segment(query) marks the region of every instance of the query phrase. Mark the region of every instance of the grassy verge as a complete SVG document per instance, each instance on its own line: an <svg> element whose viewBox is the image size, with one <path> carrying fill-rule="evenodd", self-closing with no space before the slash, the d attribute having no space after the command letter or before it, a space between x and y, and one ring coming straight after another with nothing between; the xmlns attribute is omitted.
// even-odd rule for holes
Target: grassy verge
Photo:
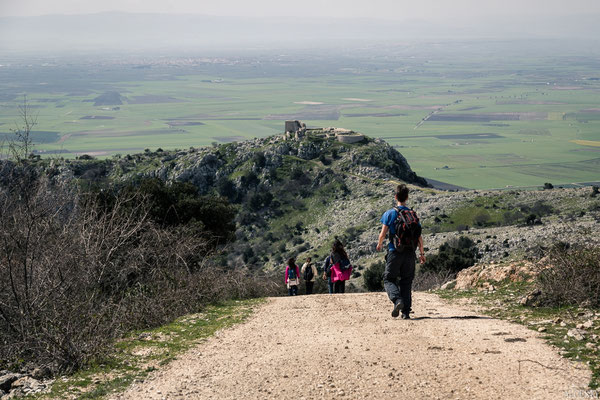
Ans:
<svg viewBox="0 0 600 400"><path fill-rule="evenodd" d="M502 282L494 283L495 291L463 290L438 290L434 292L441 297L448 300L468 299L470 303L480 307L483 313L498 318L525 325L530 329L541 332L546 341L557 348L564 357L586 363L591 369L593 375L589 384L590 389L600 389L600 354L598 343L600 332L600 311L571 307L554 308L548 307L532 307L520 305L519 300L533 290L533 284L524 282ZM583 333L583 341L566 334L576 328L581 327L578 331ZM580 325L593 320L593 325L587 329Z"/></svg>
<svg viewBox="0 0 600 400"><path fill-rule="evenodd" d="M101 362L79 371L73 375L56 379L49 392L28 397L38 399L76 398L81 399L101 399L108 395L125 390L131 383L144 380L149 373L173 360L182 353L213 335L216 331L227 328L244 321L250 316L254 308L265 300L259 299L239 301L231 301L207 307L201 313L184 316L167 325L150 330L133 332L127 337L115 343L113 354Z"/></svg>

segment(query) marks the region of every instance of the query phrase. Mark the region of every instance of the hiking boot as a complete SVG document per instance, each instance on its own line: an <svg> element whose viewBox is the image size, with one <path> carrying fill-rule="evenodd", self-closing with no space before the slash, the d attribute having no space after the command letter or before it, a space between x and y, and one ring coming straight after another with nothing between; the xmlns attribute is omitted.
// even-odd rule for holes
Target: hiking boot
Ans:
<svg viewBox="0 0 600 400"><path fill-rule="evenodd" d="M402 300L400 299L401 300L397 300L395 304L392 312L391 315L395 318L399 316L400 312L404 305Z"/></svg>
<svg viewBox="0 0 600 400"><path fill-rule="evenodd" d="M402 314L401 318L404 319L410 319L410 315L407 313L402 313Z"/></svg>

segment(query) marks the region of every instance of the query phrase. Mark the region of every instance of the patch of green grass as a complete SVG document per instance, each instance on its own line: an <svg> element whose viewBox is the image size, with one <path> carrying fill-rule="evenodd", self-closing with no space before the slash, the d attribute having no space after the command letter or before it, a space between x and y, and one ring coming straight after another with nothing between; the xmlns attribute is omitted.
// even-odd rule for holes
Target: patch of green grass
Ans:
<svg viewBox="0 0 600 400"><path fill-rule="evenodd" d="M49 392L28 397L38 399L72 398L87 399L98 399L125 390L132 382L144 379L159 366L167 364L187 350L213 335L216 331L227 328L244 321L249 317L255 307L263 303L263 298L239 301L229 301L221 304L209 306L200 313L179 318L171 323L151 330L133 332L114 345L114 352L105 359L73 374L56 380Z"/></svg>
<svg viewBox="0 0 600 400"><path fill-rule="evenodd" d="M433 221L428 225L436 225L440 231L444 232L457 230L459 226L466 227L478 227L501 226L505 224L503 213L507 211L508 195L498 194L500 195L484 196L469 200L460 203L446 216L438 216L441 222L435 223Z"/></svg>

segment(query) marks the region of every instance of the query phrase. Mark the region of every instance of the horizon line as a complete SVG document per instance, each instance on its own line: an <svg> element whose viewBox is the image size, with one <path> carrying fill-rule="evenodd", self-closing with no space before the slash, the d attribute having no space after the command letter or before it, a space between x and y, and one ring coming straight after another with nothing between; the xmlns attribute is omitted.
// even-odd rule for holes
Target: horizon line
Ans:
<svg viewBox="0 0 600 400"><path fill-rule="evenodd" d="M326 19L331 20L353 20L376 21L401 22L414 21L418 22L423 21L444 21L445 17L440 17L428 19L421 17L414 17L398 19L383 17L337 16L329 16L323 15L317 16L287 15L283 14L279 15L258 16L254 15L234 15L210 14L191 12L152 12L146 11L142 12L118 10L108 10L106 11L101 11L84 13L80 12L74 13L57 13L34 15L0 15L0 18L29 18L71 16L88 16L108 14L142 15L163 16L189 16L204 17L227 18L252 19L270 19L298 17L305 19L312 20ZM508 14L484 14L476 16L479 18L497 18L514 17L559 18L581 16L589 17L596 15L600 15L600 11L593 13L584 13L552 14L540 15L535 13L514 15Z"/></svg>

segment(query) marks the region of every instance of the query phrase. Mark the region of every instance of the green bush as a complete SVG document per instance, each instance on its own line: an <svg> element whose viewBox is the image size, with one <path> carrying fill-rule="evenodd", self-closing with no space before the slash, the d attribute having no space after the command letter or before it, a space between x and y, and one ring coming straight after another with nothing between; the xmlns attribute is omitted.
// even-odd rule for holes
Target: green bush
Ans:
<svg viewBox="0 0 600 400"><path fill-rule="evenodd" d="M331 164L331 161L322 153L319 157L319 161L320 161L326 166Z"/></svg>
<svg viewBox="0 0 600 400"><path fill-rule="evenodd" d="M555 211L552 206L543 201L539 200L530 206L521 204L519 207L521 212L528 215L525 221L528 225L532 225L538 222L541 218L545 216L550 215Z"/></svg>
<svg viewBox="0 0 600 400"><path fill-rule="evenodd" d="M248 197L248 201L247 203L250 209L257 211L261 209L270 205L273 199L273 195L268 191L257 191L253 193Z"/></svg>
<svg viewBox="0 0 600 400"><path fill-rule="evenodd" d="M290 176L292 180L300 180L305 177L305 174L301 166L295 166L291 169L290 174Z"/></svg>
<svg viewBox="0 0 600 400"><path fill-rule="evenodd" d="M257 185L260 181L258 177L254 172L250 171L249 171L240 178L241 185L243 188L247 188L252 187Z"/></svg>
<svg viewBox="0 0 600 400"><path fill-rule="evenodd" d="M222 178L217 181L216 186L217 193L221 196L226 197L229 201L234 202L238 199L238 193L235 184L230 180L226 178Z"/></svg>
<svg viewBox="0 0 600 400"><path fill-rule="evenodd" d="M552 214L554 210L552 206L543 201L536 201L532 207L531 208L531 212L541 217L542 216L546 216Z"/></svg>
<svg viewBox="0 0 600 400"><path fill-rule="evenodd" d="M486 211L481 210L474 218L474 222L477 226L481 226L482 227L487 225L491 218L489 213Z"/></svg>
<svg viewBox="0 0 600 400"><path fill-rule="evenodd" d="M519 223L522 219L523 221L524 217L523 213L518 210L508 210L503 212L502 216L503 222L507 225L513 225Z"/></svg>
<svg viewBox="0 0 600 400"><path fill-rule="evenodd" d="M266 164L266 158L264 154L264 153L259 151L255 153L252 159L253 163L259 168L264 168Z"/></svg>
<svg viewBox="0 0 600 400"><path fill-rule="evenodd" d="M383 276L385 269L385 261L381 261L372 265L367 269L363 273L363 284L366 290L373 292L381 291L384 289L383 282Z"/></svg>
<svg viewBox="0 0 600 400"><path fill-rule="evenodd" d="M446 242L440 246L438 253L428 257L426 263L422 265L420 270L422 273L429 272L446 272L455 273L461 270L469 267L473 265L477 257L477 251L474 241L464 235L456 240Z"/></svg>
<svg viewBox="0 0 600 400"><path fill-rule="evenodd" d="M186 226L193 229L194 234L210 240L214 243L222 243L234 239L235 227L235 210L225 198L212 196L200 196L196 187L190 183L176 182L170 185L159 179L153 178L127 184L124 188L114 188L102 191L92 191L92 196L101 196L101 205L107 209L111 209L119 195L132 197L137 196L146 199L150 206L148 213L149 219L165 228L169 227Z"/></svg>

